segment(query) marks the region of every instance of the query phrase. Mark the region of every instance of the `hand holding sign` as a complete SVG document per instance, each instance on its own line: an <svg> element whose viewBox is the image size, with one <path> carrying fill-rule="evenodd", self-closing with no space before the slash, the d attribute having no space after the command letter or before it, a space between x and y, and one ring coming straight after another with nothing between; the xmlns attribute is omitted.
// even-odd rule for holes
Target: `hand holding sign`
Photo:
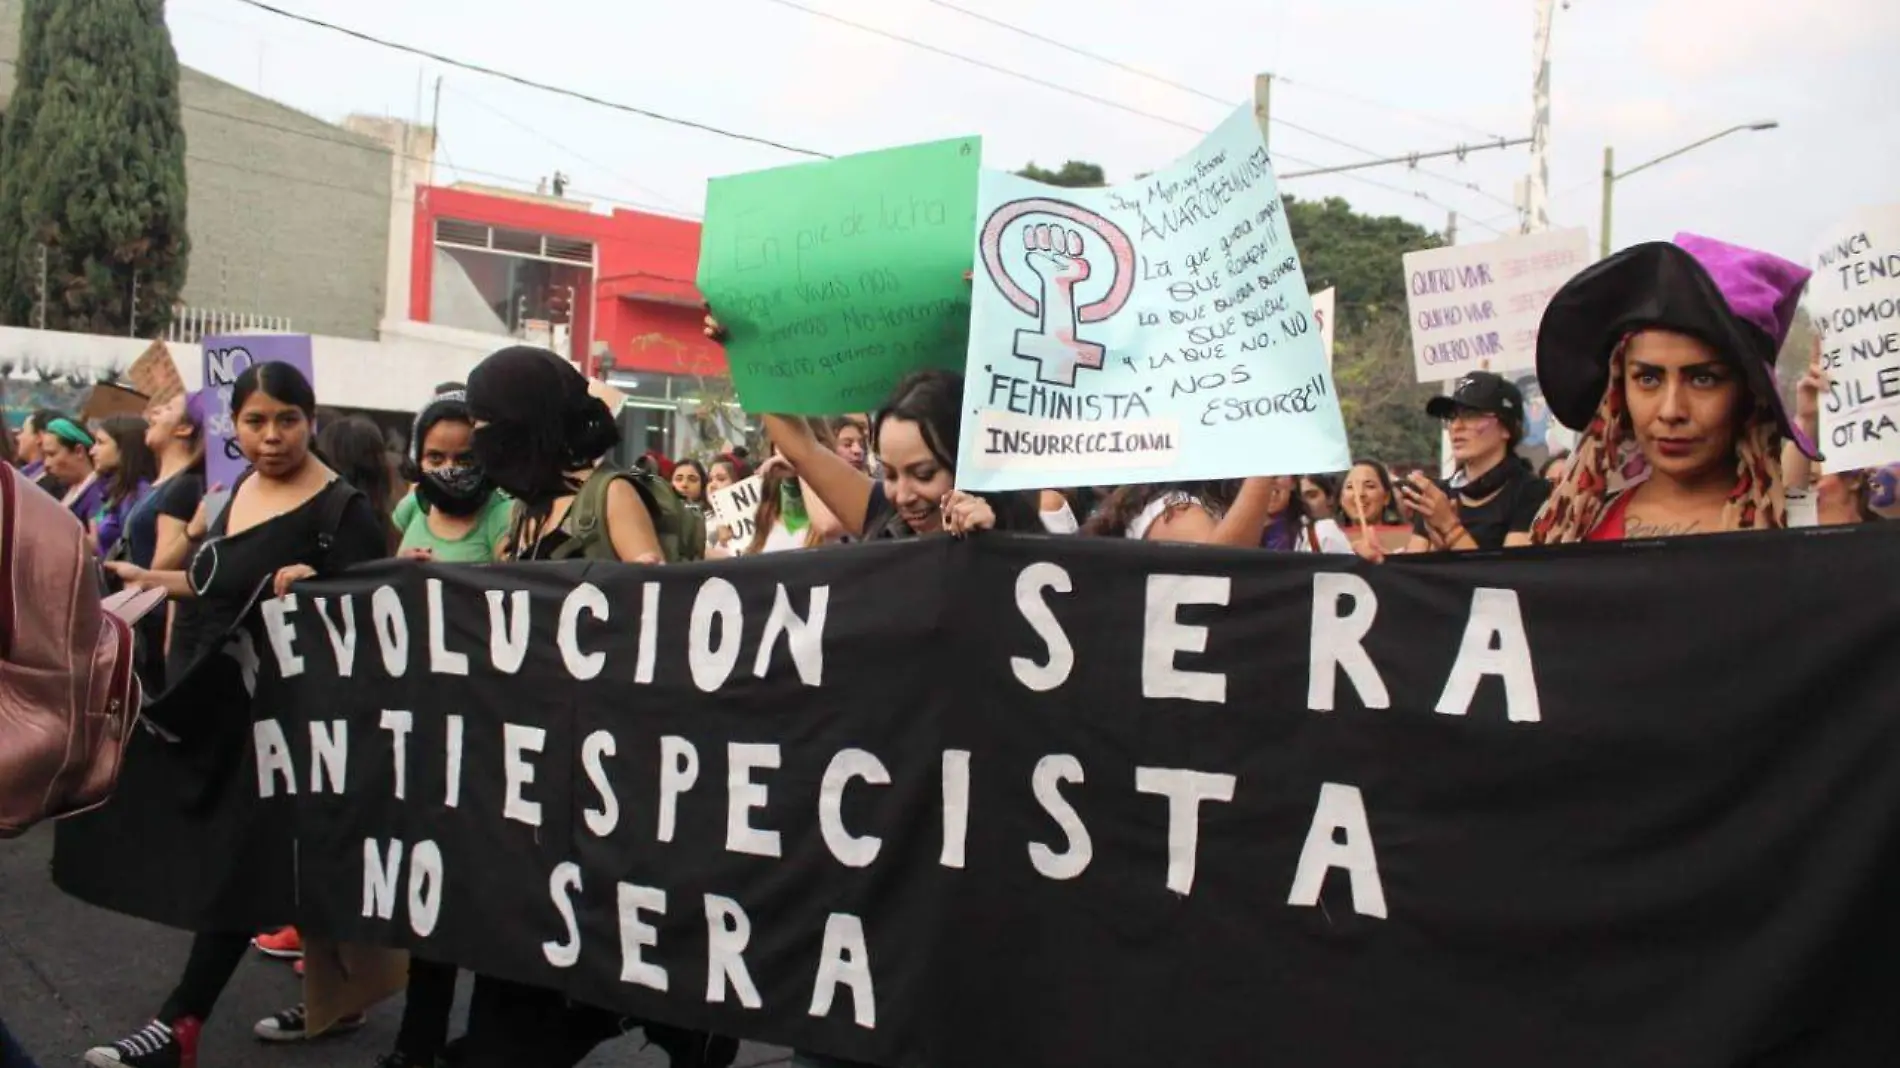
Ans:
<svg viewBox="0 0 1900 1068"><path fill-rule="evenodd" d="M1796 388L1796 418L1800 427L1812 437L1818 438L1818 423L1820 407L1820 398L1828 389L1831 379L1825 368L1820 339L1816 338L1809 366Z"/></svg>
<svg viewBox="0 0 1900 1068"><path fill-rule="evenodd" d="M960 490L954 490L945 499L942 505L943 523L945 530L953 536L959 538L976 531L994 529L996 518L993 510L987 501Z"/></svg>
<svg viewBox="0 0 1900 1068"><path fill-rule="evenodd" d="M1833 470L1875 467L1900 458L1900 205L1858 213L1828 235L1816 259L1808 297L1823 340L1823 364L1831 378L1824 390L1820 443Z"/></svg>

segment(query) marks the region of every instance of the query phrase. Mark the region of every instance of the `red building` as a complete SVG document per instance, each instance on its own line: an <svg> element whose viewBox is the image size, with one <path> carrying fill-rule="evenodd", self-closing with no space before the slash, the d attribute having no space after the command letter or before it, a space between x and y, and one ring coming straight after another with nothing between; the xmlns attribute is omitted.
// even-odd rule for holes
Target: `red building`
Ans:
<svg viewBox="0 0 1900 1068"><path fill-rule="evenodd" d="M632 398L636 452L652 446L670 455L700 445L681 423L683 409L707 395L708 380L727 376L722 349L704 338L702 300L695 286L700 227L698 222L623 209L604 215L571 200L461 185L417 189L408 311L413 320L544 343L572 359L590 376L602 373Z"/></svg>

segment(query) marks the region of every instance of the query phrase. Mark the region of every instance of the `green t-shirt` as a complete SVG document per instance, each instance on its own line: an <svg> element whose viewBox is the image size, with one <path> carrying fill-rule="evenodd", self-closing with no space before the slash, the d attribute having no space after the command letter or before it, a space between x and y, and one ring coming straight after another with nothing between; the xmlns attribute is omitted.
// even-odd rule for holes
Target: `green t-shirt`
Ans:
<svg viewBox="0 0 1900 1068"><path fill-rule="evenodd" d="M494 562L496 547L505 541L511 522L513 501L497 491L478 515L475 524L464 537L454 540L444 540L430 529L427 517L413 492L399 503L391 518L403 534L398 552L421 548L430 549L435 561L446 563Z"/></svg>

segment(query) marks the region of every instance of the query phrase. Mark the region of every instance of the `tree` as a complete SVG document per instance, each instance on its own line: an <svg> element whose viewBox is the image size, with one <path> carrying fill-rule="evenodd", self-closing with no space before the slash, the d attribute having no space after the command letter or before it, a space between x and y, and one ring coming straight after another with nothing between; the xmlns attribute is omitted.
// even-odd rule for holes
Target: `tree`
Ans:
<svg viewBox="0 0 1900 1068"><path fill-rule="evenodd" d="M30 135L33 117L37 115L46 66L45 29L54 5L36 2L26 4L21 17L21 33L15 65L15 87L4 122L0 122L0 323L15 324L28 321L19 311L23 306L30 314L41 277L36 253L28 271L15 262L21 255L19 232L26 186L15 176L14 162L20 159Z"/></svg>
<svg viewBox="0 0 1900 1068"><path fill-rule="evenodd" d="M154 337L165 329L187 274L185 139L181 121L178 63L164 19L164 0L25 0L16 94L0 139L0 319L15 324L33 323L45 256L46 324L51 329Z"/></svg>
<svg viewBox="0 0 1900 1068"><path fill-rule="evenodd" d="M1404 253L1441 246L1442 237L1399 217L1360 215L1339 197L1306 202L1289 196L1284 199L1289 230L1298 251L1310 290L1336 289L1334 376L1353 453L1393 464L1434 465L1440 445L1440 429L1423 408L1436 389L1415 381L1402 258Z"/></svg>
<svg viewBox="0 0 1900 1068"><path fill-rule="evenodd" d="M1070 160L1058 170L1046 170L1031 162L1015 174L1019 176L1046 184L1068 188L1099 188L1107 185L1105 172L1099 164Z"/></svg>

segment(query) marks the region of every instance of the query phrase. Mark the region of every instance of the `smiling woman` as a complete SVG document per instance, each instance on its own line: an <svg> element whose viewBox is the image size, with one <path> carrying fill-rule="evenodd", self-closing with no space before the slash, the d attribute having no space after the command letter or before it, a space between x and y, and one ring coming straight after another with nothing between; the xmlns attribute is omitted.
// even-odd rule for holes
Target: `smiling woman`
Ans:
<svg viewBox="0 0 1900 1068"><path fill-rule="evenodd" d="M867 539L909 537L948 532L961 535L971 529L1042 530L1034 502L1017 494L979 495L955 489L955 464L963 386L962 376L947 371L919 371L902 378L871 422L872 443L882 478L872 479L816 437L809 424L799 418L768 414L763 420L775 446L850 535Z"/></svg>
<svg viewBox="0 0 1900 1068"><path fill-rule="evenodd" d="M1638 245L1581 273L1553 298L1539 331L1538 376L1557 419L1584 435L1563 479L1533 525L1533 540L1539 544L1657 537L1785 526L1787 511L1780 449L1785 436L1805 456L1820 459L1812 441L1788 416L1779 397L1773 366L1810 272L1771 255L1691 235L1679 235L1674 242Z"/></svg>

